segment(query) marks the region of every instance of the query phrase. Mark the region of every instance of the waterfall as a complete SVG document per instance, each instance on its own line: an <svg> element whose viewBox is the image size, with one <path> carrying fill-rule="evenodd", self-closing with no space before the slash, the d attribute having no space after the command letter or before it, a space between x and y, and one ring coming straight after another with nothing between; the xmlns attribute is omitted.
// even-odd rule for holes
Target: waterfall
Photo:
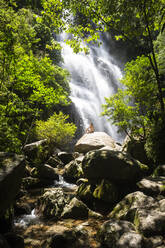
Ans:
<svg viewBox="0 0 165 248"><path fill-rule="evenodd" d="M71 76L70 86L71 88L71 99L75 106L79 116L80 120L80 125L82 125L83 133L92 121L95 131L103 131L109 134L116 140L120 142L122 137L117 133L117 128L111 125L111 123L103 116L102 118L100 115L102 111L101 105L105 103L105 97L108 97L115 93L117 89L120 85L119 80L122 76L122 73L115 60L109 53L108 48L104 43L104 39L102 47L92 46L90 48L90 53L87 55L82 52L75 54L71 48L63 42L64 38L61 34L60 40L62 47L62 54L64 61L64 67L70 72Z"/></svg>

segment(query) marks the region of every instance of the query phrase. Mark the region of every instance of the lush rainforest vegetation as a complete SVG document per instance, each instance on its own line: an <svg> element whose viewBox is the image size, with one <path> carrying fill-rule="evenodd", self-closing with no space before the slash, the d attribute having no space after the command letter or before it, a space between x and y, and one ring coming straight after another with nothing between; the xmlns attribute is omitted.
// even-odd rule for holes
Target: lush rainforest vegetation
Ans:
<svg viewBox="0 0 165 248"><path fill-rule="evenodd" d="M42 138L46 137L52 140L51 136L56 138L56 131L52 132L48 127L54 123L54 127L59 126L59 130L61 139L66 135L68 141L72 138L76 129L73 123L68 125L66 116L59 112L62 106L70 104L69 93L69 73L60 66L62 61L60 44L56 41L56 36L63 31L72 35L66 42L73 48L74 52L83 51L88 54L88 49L85 43L94 42L100 45L99 36L101 32L109 32L116 41L125 43L134 48L138 57L134 56L126 65L124 76L121 82L123 90L119 89L115 95L106 99L106 103L103 107L103 115L107 115L112 122L119 127L119 131L124 131L133 139L141 139L145 144L145 148L149 157L156 163L164 162L165 136L165 109L164 105L165 73L165 0L84 0L80 1L74 0L17 0L0 0L0 107L0 150L19 152L27 142L34 141L38 136ZM41 134L48 130L47 136ZM60 130L60 126L67 127ZM60 144L61 140L54 142ZM61 125L55 125L58 121Z"/></svg>

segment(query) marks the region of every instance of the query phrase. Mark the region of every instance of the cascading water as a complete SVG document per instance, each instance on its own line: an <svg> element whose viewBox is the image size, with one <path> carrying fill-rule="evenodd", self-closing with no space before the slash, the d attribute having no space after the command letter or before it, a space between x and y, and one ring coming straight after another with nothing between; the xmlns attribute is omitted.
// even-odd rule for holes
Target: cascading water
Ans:
<svg viewBox="0 0 165 248"><path fill-rule="evenodd" d="M95 131L103 131L109 134L116 140L120 142L122 137L117 133L117 129L113 126L107 121L106 117L101 117L100 114L102 111L101 105L105 103L105 97L108 97L115 93L120 84L119 79L123 76L114 58L110 55L106 46L103 41L103 45L99 47L94 46L90 47L90 51L89 55L82 53L75 54L71 48L63 42L65 34L60 36L60 41L63 49L62 51L62 55L64 59L64 67L70 72L71 76L71 80L70 84L71 90L71 99L75 106L79 115L80 121L80 125L83 127L83 133L92 121Z"/></svg>

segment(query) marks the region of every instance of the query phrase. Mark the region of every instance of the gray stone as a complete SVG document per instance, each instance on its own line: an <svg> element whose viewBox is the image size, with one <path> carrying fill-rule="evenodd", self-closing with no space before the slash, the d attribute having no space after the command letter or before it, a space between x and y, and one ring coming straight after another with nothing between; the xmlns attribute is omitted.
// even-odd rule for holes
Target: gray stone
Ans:
<svg viewBox="0 0 165 248"><path fill-rule="evenodd" d="M109 248L134 248L142 248L142 240L143 240L141 235L135 232L135 229L133 224L127 221L114 220L110 220L103 223L103 224L98 232L98 238L102 245L104 245Z"/></svg>
<svg viewBox="0 0 165 248"><path fill-rule="evenodd" d="M141 163L148 164L150 163L147 157L146 152L144 148L145 142L142 140L133 139L131 140L129 136L126 136L126 137L123 143L122 147L122 151L126 152L124 153L129 153L133 158L140 161Z"/></svg>
<svg viewBox="0 0 165 248"><path fill-rule="evenodd" d="M147 196L145 195L141 192L135 192L126 196L122 201L118 203L111 213L107 216L110 218L115 218L129 221L133 223L136 227L137 230L144 235L144 236L149 237L153 235L162 235L165 231L165 212L161 212L161 206L163 211L164 207L164 203L161 199L161 201L157 201L153 198L151 196Z"/></svg>
<svg viewBox="0 0 165 248"><path fill-rule="evenodd" d="M57 248L90 248L89 237L87 231L81 228L77 227L78 228L74 228L66 230L65 230L61 232L54 233L50 239L47 241L48 247L52 248L56 247Z"/></svg>
<svg viewBox="0 0 165 248"><path fill-rule="evenodd" d="M87 153L89 151L99 149L106 146L111 147L111 149L115 149L115 142L112 137L107 134L103 132L96 132L92 133L84 134L78 141L75 146L75 151L82 153Z"/></svg>
<svg viewBox="0 0 165 248"><path fill-rule="evenodd" d="M135 214L137 209L140 209L146 207L148 210L149 211L158 207L159 207L159 203L155 201L155 199L150 196L148 196L143 193L139 191L136 192L132 193L131 193L126 196L116 205L112 211L108 216L110 218L114 218L128 220L132 222L134 221Z"/></svg>
<svg viewBox="0 0 165 248"><path fill-rule="evenodd" d="M125 233L121 236L117 242L117 243L116 247L119 248L142 248L143 246L143 237L139 234L135 232L127 232Z"/></svg>
<svg viewBox="0 0 165 248"><path fill-rule="evenodd" d="M163 242L163 237L161 236L152 236L154 237L147 238L143 241L145 241L145 248L157 248L161 246L162 244L163 246L164 240Z"/></svg>
<svg viewBox="0 0 165 248"><path fill-rule="evenodd" d="M163 199L159 201L160 208L159 208L161 212L165 212L165 199Z"/></svg>
<svg viewBox="0 0 165 248"><path fill-rule="evenodd" d="M51 184L53 184L54 180L41 179L32 177L25 177L27 178L23 178L22 182L23 184L23 188L27 190L32 189L41 188L49 186Z"/></svg>
<svg viewBox="0 0 165 248"><path fill-rule="evenodd" d="M164 235L165 231L165 212L162 212L157 208L150 211L149 212L147 208L143 208L141 209L137 209L136 212L134 220L136 227L139 231L141 233L145 236L149 236L150 237L153 235Z"/></svg>
<svg viewBox="0 0 165 248"><path fill-rule="evenodd" d="M58 157L63 163L65 165L72 161L73 159L74 161L74 154L72 153L65 152L61 152L57 154Z"/></svg>
<svg viewBox="0 0 165 248"><path fill-rule="evenodd" d="M56 172L55 168L54 168L49 165L45 164L42 164L37 168L38 172L38 177L43 179L47 179L58 180L59 177L57 173Z"/></svg>
<svg viewBox="0 0 165 248"><path fill-rule="evenodd" d="M101 214L91 210L90 208L88 212L88 217L90 218L97 219L101 220L104 219L103 215L101 215Z"/></svg>
<svg viewBox="0 0 165 248"><path fill-rule="evenodd" d="M140 190L146 194L153 195L165 194L165 177L159 177L161 176L157 177L159 176L155 177L150 177L144 178L139 182L137 184Z"/></svg>
<svg viewBox="0 0 165 248"><path fill-rule="evenodd" d="M24 146L23 150L25 154L28 158L31 162L32 161L37 158L40 152L39 150L45 146L47 142L47 139L43 139L45 140L42 140L28 144Z"/></svg>
<svg viewBox="0 0 165 248"><path fill-rule="evenodd" d="M83 176L82 167L80 163L79 163L75 160L72 161L68 164L65 166L63 176L66 181L74 183L80 178Z"/></svg>
<svg viewBox="0 0 165 248"><path fill-rule="evenodd" d="M10 207L14 200L20 189L21 182L25 172L25 157L20 155L14 154L5 153L1 152L0 155L0 216L1 216L5 213L6 209Z"/></svg>
<svg viewBox="0 0 165 248"><path fill-rule="evenodd" d="M106 179L113 182L129 184L134 184L143 176L148 172L148 168L147 166L140 163L139 161L135 160L131 157L119 151L101 150L95 150L97 151L92 151L87 153L84 158L82 163L82 167L83 171L85 177L91 180L92 179Z"/></svg>
<svg viewBox="0 0 165 248"><path fill-rule="evenodd" d="M83 202L79 200L75 197L74 197L69 204L65 205L64 210L63 208L63 213L61 215L62 219L63 218L83 219L88 217L88 213L89 209L88 208Z"/></svg>
<svg viewBox="0 0 165 248"><path fill-rule="evenodd" d="M56 156L50 156L50 157L47 161L46 163L54 168L58 168L56 167L60 168L63 168L64 166L63 162Z"/></svg>
<svg viewBox="0 0 165 248"><path fill-rule="evenodd" d="M49 189L45 190L44 194L38 199L37 206L38 212L47 218L51 218L58 219L60 218L62 213L65 206L65 205L69 204L69 203L74 196L71 194L66 193L60 188L51 188L53 189Z"/></svg>

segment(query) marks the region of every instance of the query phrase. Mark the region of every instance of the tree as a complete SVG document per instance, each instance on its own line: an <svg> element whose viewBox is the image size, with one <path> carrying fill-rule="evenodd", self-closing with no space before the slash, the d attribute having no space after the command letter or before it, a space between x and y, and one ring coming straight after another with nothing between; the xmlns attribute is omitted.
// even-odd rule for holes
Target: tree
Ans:
<svg viewBox="0 0 165 248"><path fill-rule="evenodd" d="M57 56L57 61L50 59L51 51L59 50L59 46L54 47L49 30L43 22L42 26L45 31L42 35L38 36L38 32L37 25L41 27L40 22L42 20L42 16L38 17L34 12L29 9L15 9L14 1L10 1L9 6L5 0L0 0L0 73L0 115L0 146L1 150L8 151L20 152L21 148L27 141L31 134L30 132L36 120L44 117L46 118L52 114L55 110L55 106L60 105L66 105L70 103L69 94L70 93L68 81L69 73L57 65L59 61L59 56ZM46 31L48 35L44 37Z"/></svg>
<svg viewBox="0 0 165 248"><path fill-rule="evenodd" d="M145 47L145 52L143 49L143 53L148 58L155 75L157 87L159 103L160 103L161 112L164 113L164 105L162 89L163 85L161 79L157 60L153 43L157 34L161 31L165 23L165 0L99 0L84 0L80 1L72 0L49 0L47 1L43 0L43 6L45 9L47 17L54 19L55 24L59 29L60 25L67 32L72 34L72 39L67 42L74 47L77 52L80 48L80 39L84 39L85 42L97 41L99 36L97 32L104 31L109 31L115 34L116 39L124 39L129 41L134 45L137 43ZM57 23L57 17L61 19ZM78 18L79 22L76 22Z"/></svg>
<svg viewBox="0 0 165 248"><path fill-rule="evenodd" d="M119 127L119 131L123 131L127 134L132 138L136 138L138 137L144 140L147 138L147 133L152 121L152 117L155 113L159 111L157 99L156 89L156 85L155 83L156 79L148 59L144 56L142 56L137 58L137 59L127 63L125 67L125 74L121 81L123 85L123 89L118 89L117 93L110 97L105 99L107 103L103 107L104 111L103 111L102 115L107 115L111 122Z"/></svg>

